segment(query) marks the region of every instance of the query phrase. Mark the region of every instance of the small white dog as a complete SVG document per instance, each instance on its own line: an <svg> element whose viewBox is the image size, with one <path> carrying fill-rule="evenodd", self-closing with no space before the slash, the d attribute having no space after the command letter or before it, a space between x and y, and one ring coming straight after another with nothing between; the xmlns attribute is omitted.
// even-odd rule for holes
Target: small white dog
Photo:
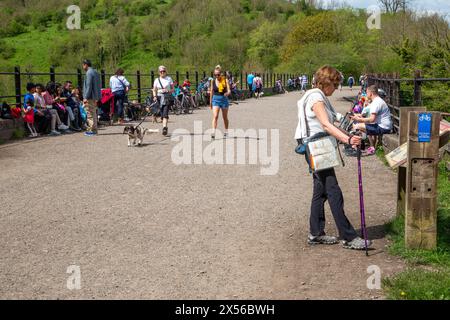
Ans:
<svg viewBox="0 0 450 320"><path fill-rule="evenodd" d="M160 131L157 129L153 129L143 128L140 126L126 126L124 129L123 134L128 134L128 147L136 146L136 141L138 144L138 146L142 146L145 134L148 133L157 133Z"/></svg>

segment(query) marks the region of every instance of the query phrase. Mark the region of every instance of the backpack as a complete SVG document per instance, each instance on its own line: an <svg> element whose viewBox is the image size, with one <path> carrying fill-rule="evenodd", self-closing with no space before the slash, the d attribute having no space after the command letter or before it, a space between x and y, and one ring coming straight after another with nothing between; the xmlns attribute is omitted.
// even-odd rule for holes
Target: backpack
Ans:
<svg viewBox="0 0 450 320"><path fill-rule="evenodd" d="M0 110L0 118L5 119L12 119L11 110L9 105L5 102L4 102Z"/></svg>
<svg viewBox="0 0 450 320"><path fill-rule="evenodd" d="M260 79L257 79L255 83L256 88L260 89L262 87L262 83Z"/></svg>

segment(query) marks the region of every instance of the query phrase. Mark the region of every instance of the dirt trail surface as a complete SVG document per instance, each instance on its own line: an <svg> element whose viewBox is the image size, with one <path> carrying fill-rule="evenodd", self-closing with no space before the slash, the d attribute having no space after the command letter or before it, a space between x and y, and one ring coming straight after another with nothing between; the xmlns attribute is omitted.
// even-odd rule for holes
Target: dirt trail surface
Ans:
<svg viewBox="0 0 450 320"><path fill-rule="evenodd" d="M65 299L367 299L383 299L382 291L367 290L368 266L379 265L383 277L402 270L404 263L386 253L386 242L382 225L395 215L396 176L375 157L363 158L363 168L369 236L374 240L374 249L368 258L361 252L345 250L340 245L309 247L306 243L309 227L309 209L312 192L312 179L303 158L294 153L295 143L293 137L297 122L296 103L301 93L296 93L247 101L231 107L230 116L232 128L280 129L280 166L277 175L262 176L260 172L261 165L174 165L171 159L172 150L178 143L158 135L146 136L146 145L141 148L127 148L127 137L122 135L123 127L116 126L103 129L98 137L86 137L80 134L0 145L0 298ZM359 205L356 158L348 158L345 167L337 170L338 180L344 193L347 215L359 230ZM210 126L210 110L205 108L191 115L171 117L170 130L183 127L193 133L194 120L202 120L204 131ZM81 271L81 290L67 290L67 268L72 265L79 266ZM338 110L344 112L350 105L341 98L351 93L345 90L334 95L332 102ZM329 208L326 203L327 234L337 233ZM145 127L158 128L156 124L145 122Z"/></svg>

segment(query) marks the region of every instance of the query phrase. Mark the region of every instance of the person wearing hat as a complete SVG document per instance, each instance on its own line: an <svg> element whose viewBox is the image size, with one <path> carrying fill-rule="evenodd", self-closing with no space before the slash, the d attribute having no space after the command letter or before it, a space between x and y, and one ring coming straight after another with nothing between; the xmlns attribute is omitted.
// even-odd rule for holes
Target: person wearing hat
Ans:
<svg viewBox="0 0 450 320"><path fill-rule="evenodd" d="M84 133L87 136L93 136L97 134L98 125L97 106L98 102L101 98L101 81L100 74L96 70L92 68L91 60L84 60L82 65L83 69L86 73L83 89L83 103L87 108L87 112L89 127L88 131Z"/></svg>
<svg viewBox="0 0 450 320"><path fill-rule="evenodd" d="M154 101L159 101L160 107L160 111L163 124L163 129L162 134L167 137L168 130L169 109L174 100L172 94L174 91L174 83L171 77L167 76L167 69L165 66L161 66L158 68L160 76L154 81L153 88L153 97Z"/></svg>

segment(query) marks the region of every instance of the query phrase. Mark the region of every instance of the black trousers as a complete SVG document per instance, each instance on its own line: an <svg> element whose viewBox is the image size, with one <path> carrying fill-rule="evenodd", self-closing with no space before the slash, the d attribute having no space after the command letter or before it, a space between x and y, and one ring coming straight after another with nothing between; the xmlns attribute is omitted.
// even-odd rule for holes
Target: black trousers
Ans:
<svg viewBox="0 0 450 320"><path fill-rule="evenodd" d="M328 200L335 222L337 226L340 238L347 241L351 241L357 237L358 235L346 216L344 210L344 201L342 192L338 184L334 169L329 169L317 173L313 173L313 195L311 207L310 224L310 229L311 235L316 236L325 235L325 218L324 203Z"/></svg>

